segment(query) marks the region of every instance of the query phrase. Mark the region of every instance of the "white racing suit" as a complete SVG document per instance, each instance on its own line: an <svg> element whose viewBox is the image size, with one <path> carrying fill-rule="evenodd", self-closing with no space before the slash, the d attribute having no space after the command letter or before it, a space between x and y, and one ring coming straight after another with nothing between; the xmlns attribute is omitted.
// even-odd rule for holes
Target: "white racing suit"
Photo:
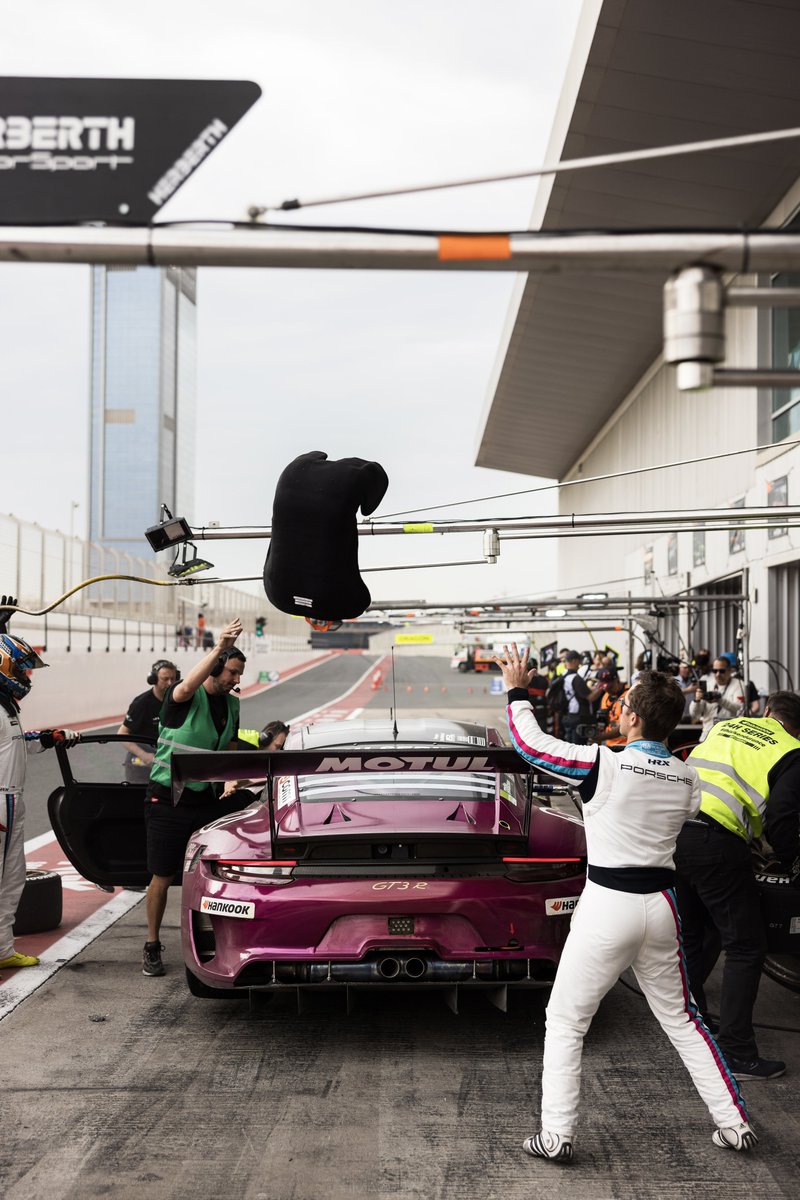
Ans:
<svg viewBox="0 0 800 1200"><path fill-rule="evenodd" d="M577 1120L583 1040L601 1000L624 970L631 966L652 1011L682 1059L718 1128L734 1127L749 1120L739 1089L690 994L682 947L681 929L673 887L675 841L686 819L696 817L702 797L695 769L671 756L663 743L639 740L616 751L600 746L578 746L555 739L540 729L521 688L509 692L508 722L514 748L528 761L579 788L583 804L588 860L587 884L574 913L547 1009L542 1085L541 1129L572 1140Z"/></svg>
<svg viewBox="0 0 800 1200"><path fill-rule="evenodd" d="M26 871L24 849L24 805L23 796L28 750L35 753L43 749L37 732L23 733L16 708L11 700L0 703L0 961L14 953L12 929L19 901L25 882Z"/></svg>

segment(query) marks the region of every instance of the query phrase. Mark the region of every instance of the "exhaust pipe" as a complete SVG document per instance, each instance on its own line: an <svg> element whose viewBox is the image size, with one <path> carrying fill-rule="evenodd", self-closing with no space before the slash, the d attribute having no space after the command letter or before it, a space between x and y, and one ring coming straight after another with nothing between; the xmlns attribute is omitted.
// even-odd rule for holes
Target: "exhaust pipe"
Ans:
<svg viewBox="0 0 800 1200"><path fill-rule="evenodd" d="M427 966L426 962L422 959L417 957L409 957L403 961L403 970L408 978L416 980L420 979L426 974Z"/></svg>
<svg viewBox="0 0 800 1200"><path fill-rule="evenodd" d="M391 957L386 957L379 960L377 966L377 970L380 977L387 980L396 978L400 973L401 965L398 959Z"/></svg>

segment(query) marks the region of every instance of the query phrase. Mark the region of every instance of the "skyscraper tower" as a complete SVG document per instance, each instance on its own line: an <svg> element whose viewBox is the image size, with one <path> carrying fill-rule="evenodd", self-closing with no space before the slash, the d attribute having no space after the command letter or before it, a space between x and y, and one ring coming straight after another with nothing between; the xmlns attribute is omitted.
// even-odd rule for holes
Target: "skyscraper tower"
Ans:
<svg viewBox="0 0 800 1200"><path fill-rule="evenodd" d="M151 553L142 533L158 521L162 502L175 514L193 520L194 495L196 379L196 272L195 268L100 266L92 268L92 355L90 451L89 541L142 557Z"/></svg>

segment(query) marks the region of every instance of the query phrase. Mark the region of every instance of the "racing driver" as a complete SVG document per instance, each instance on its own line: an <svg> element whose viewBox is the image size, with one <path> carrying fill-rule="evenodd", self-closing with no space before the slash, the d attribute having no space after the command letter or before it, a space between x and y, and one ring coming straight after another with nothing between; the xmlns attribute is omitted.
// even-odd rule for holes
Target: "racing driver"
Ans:
<svg viewBox="0 0 800 1200"><path fill-rule="evenodd" d="M515 750L535 766L567 780L581 791L588 858L587 884L575 910L548 1005L543 1059L541 1129L522 1143L528 1155L570 1163L578 1112L583 1040L601 1000L623 971L631 966L651 1009L685 1064L716 1125L711 1141L719 1147L748 1152L757 1142L737 1084L700 1015L688 987L674 887L674 855L676 839L685 821L699 812L701 796L696 770L670 755L664 741L683 715L684 697L673 677L659 671L643 671L621 702L620 729L626 744L617 751L598 745L581 746L555 739L538 728L528 696L528 654L512 644L497 661L508 691L508 725Z"/></svg>

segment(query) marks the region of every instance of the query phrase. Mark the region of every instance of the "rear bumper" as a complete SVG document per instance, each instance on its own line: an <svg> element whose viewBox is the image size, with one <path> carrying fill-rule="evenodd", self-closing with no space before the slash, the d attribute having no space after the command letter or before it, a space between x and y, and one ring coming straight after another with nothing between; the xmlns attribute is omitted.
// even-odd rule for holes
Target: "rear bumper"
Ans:
<svg viewBox="0 0 800 1200"><path fill-rule="evenodd" d="M187 968L207 986L218 989L253 987L276 990L283 987L334 988L346 985L434 986L453 983L476 988L505 984L522 988L550 986L568 931L570 914L585 882L582 875L555 881L520 884L501 878L439 881L388 889L381 880L300 881L278 886L223 883L199 868L184 880L182 911L183 950ZM203 896L226 902L253 916L210 916L200 911ZM565 902L553 909L548 900Z"/></svg>

